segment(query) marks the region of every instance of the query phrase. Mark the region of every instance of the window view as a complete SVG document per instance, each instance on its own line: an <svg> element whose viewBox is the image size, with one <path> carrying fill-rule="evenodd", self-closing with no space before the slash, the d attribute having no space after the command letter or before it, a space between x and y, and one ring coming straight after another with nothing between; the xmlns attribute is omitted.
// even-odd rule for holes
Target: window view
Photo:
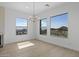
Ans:
<svg viewBox="0 0 79 59"><path fill-rule="evenodd" d="M65 14L62 14L51 17L51 23L50 34L53 35L63 37L68 37L68 13L63 13Z"/></svg>
<svg viewBox="0 0 79 59"><path fill-rule="evenodd" d="M40 21L40 34L45 35L47 34L47 19L45 18L41 20Z"/></svg>
<svg viewBox="0 0 79 59"><path fill-rule="evenodd" d="M20 35L27 34L27 20L24 18L16 18L16 35Z"/></svg>

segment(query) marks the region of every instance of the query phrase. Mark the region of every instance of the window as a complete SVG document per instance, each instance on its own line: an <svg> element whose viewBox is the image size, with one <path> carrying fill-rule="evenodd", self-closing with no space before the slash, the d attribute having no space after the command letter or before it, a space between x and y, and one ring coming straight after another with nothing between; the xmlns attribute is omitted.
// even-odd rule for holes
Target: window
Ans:
<svg viewBox="0 0 79 59"><path fill-rule="evenodd" d="M47 34L47 19L45 18L43 19L41 19L40 22L40 34L45 35Z"/></svg>
<svg viewBox="0 0 79 59"><path fill-rule="evenodd" d="M68 13L63 13L65 14L62 14L51 17L51 23L50 34L56 36L64 37L68 37Z"/></svg>
<svg viewBox="0 0 79 59"><path fill-rule="evenodd" d="M27 34L27 19L23 18L16 18L16 35L20 35Z"/></svg>

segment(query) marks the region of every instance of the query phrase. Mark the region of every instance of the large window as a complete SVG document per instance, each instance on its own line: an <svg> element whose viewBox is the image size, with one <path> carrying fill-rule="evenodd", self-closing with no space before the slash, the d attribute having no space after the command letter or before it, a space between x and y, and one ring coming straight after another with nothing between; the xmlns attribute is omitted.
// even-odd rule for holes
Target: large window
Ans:
<svg viewBox="0 0 79 59"><path fill-rule="evenodd" d="M45 18L43 19L41 19L40 22L40 34L45 35L47 34L47 19Z"/></svg>
<svg viewBox="0 0 79 59"><path fill-rule="evenodd" d="M64 37L68 37L68 13L63 13L65 14L62 14L54 16L51 17L51 23L50 34L56 36Z"/></svg>
<svg viewBox="0 0 79 59"><path fill-rule="evenodd" d="M16 35L22 35L27 34L27 19L23 18L16 18Z"/></svg>

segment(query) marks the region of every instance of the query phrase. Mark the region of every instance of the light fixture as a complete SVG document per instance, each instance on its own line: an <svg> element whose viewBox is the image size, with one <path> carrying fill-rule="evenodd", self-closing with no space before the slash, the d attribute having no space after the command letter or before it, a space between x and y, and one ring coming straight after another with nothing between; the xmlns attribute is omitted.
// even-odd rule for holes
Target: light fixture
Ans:
<svg viewBox="0 0 79 59"><path fill-rule="evenodd" d="M35 15L35 2L33 2L33 11L32 16L29 16L28 19L34 22L35 22L36 18L37 20L41 18L40 17Z"/></svg>
<svg viewBox="0 0 79 59"><path fill-rule="evenodd" d="M45 4L46 7L50 7L50 5L49 4Z"/></svg>

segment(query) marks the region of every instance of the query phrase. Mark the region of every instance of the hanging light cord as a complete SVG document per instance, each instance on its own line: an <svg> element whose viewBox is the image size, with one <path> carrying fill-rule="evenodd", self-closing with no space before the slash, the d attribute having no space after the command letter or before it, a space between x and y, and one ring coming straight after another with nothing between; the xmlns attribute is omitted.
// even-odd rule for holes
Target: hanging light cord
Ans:
<svg viewBox="0 0 79 59"><path fill-rule="evenodd" d="M33 17L35 17L35 2L33 2Z"/></svg>

